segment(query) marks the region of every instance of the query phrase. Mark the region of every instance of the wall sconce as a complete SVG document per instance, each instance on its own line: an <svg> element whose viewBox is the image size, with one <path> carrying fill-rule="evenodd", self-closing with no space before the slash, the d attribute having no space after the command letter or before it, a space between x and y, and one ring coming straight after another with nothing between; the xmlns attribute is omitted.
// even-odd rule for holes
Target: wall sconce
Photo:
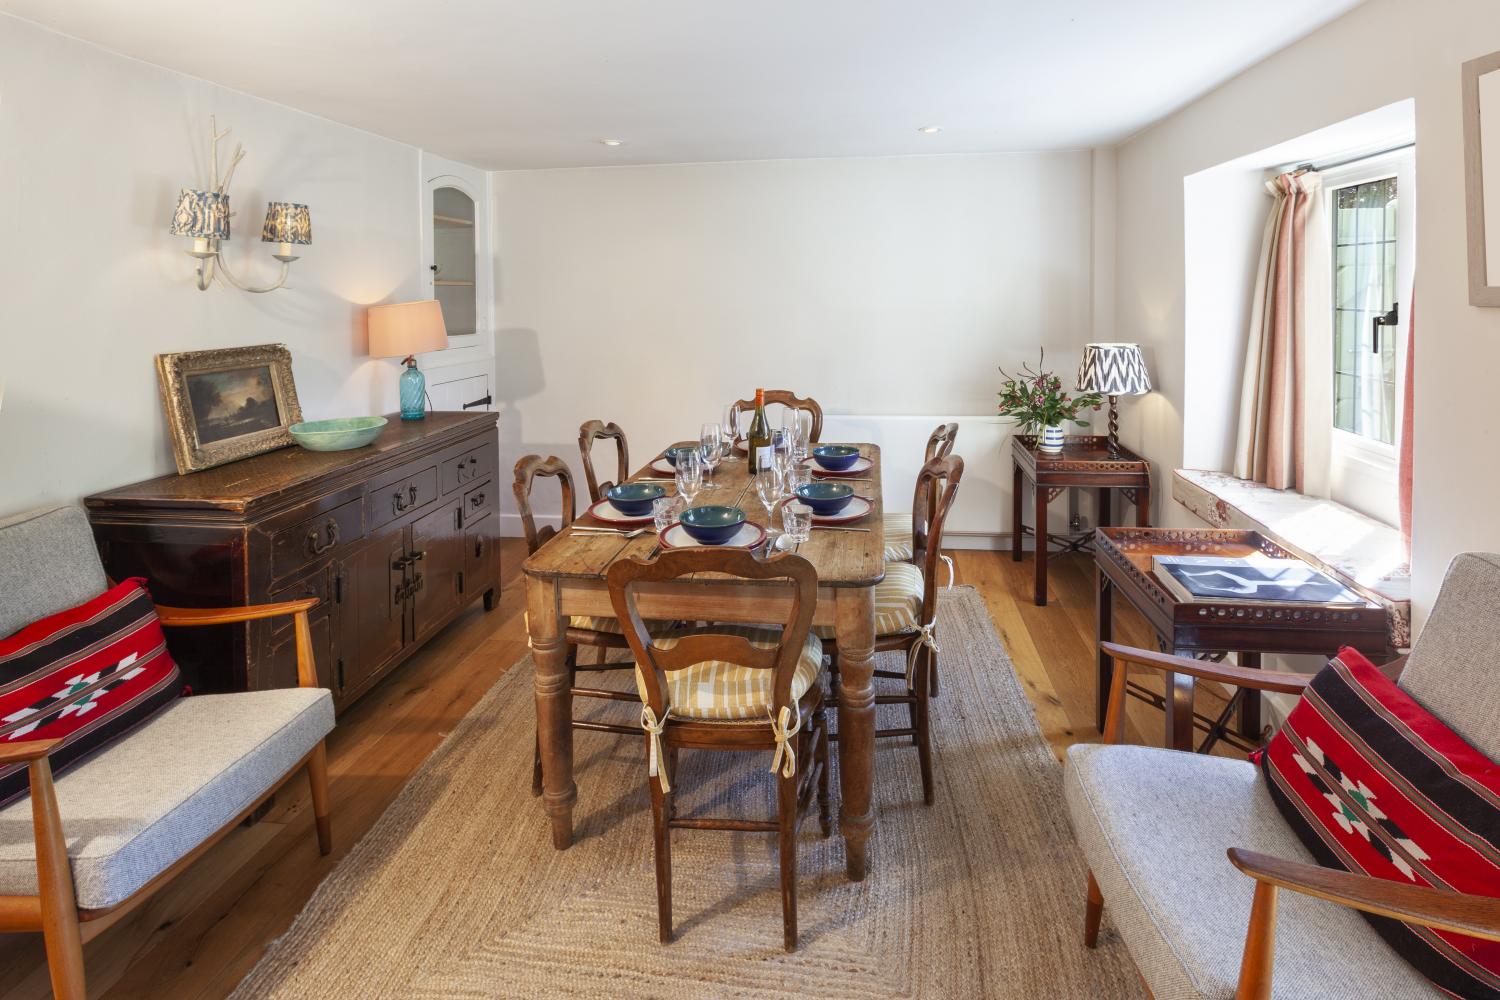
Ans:
<svg viewBox="0 0 1500 1000"><path fill-rule="evenodd" d="M269 202L261 236L263 242L277 244L274 258L282 263L279 278L272 284L260 287L249 286L234 275L221 251L221 241L227 241L231 234L231 216L228 188L236 167L245 154L238 143L222 178L219 172L218 144L231 133L229 129L218 133L215 118L211 116L210 156L214 190L182 189L170 231L174 235L193 238L193 247L186 252L197 259L197 286L205 291L217 276L237 288L250 293L265 293L283 287L288 275L290 264L299 258L292 253L293 246L311 244L310 213L307 205L287 202Z"/></svg>

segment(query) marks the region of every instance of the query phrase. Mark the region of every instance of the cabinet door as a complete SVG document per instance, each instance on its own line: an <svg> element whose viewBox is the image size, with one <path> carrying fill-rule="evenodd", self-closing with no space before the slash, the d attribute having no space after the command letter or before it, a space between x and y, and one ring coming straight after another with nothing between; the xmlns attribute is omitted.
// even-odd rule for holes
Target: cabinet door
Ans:
<svg viewBox="0 0 1500 1000"><path fill-rule="evenodd" d="M377 533L370 543L352 562L352 578L355 591L353 612L358 624L358 647L344 654L344 689L356 689L401 650L405 639L406 529L402 527L388 527Z"/></svg>
<svg viewBox="0 0 1500 1000"><path fill-rule="evenodd" d="M270 595L272 603L312 597L320 601L308 614L316 672L320 686L336 690L336 675L333 642L337 610L333 599L332 570L325 567ZM253 664L250 688L254 690L287 688L298 686L294 619L288 615L254 623L266 636L264 651Z"/></svg>
<svg viewBox="0 0 1500 1000"><path fill-rule="evenodd" d="M465 528L465 563L461 591L465 599L470 599L488 589L499 589L499 565L498 542L499 518L493 513L487 513L480 519L467 521Z"/></svg>
<svg viewBox="0 0 1500 1000"><path fill-rule="evenodd" d="M410 555L412 560L414 585L413 617L416 641L421 641L447 621L460 603L459 585L464 564L464 544L461 523L462 497L451 500L436 510L413 522Z"/></svg>

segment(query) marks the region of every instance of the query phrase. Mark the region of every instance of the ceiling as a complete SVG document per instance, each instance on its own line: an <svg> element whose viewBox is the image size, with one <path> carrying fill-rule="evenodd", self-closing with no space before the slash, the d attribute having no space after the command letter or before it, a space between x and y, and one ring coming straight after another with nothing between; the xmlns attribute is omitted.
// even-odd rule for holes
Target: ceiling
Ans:
<svg viewBox="0 0 1500 1000"><path fill-rule="evenodd" d="M1079 148L1116 142L1171 112L1363 0L645 0L264 0L206 5L198 0L0 0L1 10L135 57L414 145L463 162L492 169L781 158ZM596 141L606 136L626 140L612 149Z"/></svg>

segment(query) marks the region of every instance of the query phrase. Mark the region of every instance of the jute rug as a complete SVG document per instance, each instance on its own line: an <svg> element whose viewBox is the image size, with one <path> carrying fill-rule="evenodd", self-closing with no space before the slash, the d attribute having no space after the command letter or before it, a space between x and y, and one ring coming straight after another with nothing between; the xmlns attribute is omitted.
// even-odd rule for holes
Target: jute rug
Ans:
<svg viewBox="0 0 1500 1000"><path fill-rule="evenodd" d="M509 671L450 735L235 992L235 998L848 998L1109 998L1142 996L1137 978L1116 936L1106 931L1096 952L1080 945L1085 875L1061 798L1061 768L1050 752L978 594L962 587L945 594L941 606L942 692L935 708L937 804L923 807L915 750L905 741L883 740L877 751L877 824L864 883L846 880L841 839L820 840L815 817L805 822L799 844L801 949L783 952L774 835L677 830L673 848L676 942L658 944L648 798L641 740L576 733L576 843L566 852L553 851L540 802L529 796L534 717L529 659ZM683 753L676 784L681 811L773 815L768 754ZM629 709L598 702L604 712Z"/></svg>

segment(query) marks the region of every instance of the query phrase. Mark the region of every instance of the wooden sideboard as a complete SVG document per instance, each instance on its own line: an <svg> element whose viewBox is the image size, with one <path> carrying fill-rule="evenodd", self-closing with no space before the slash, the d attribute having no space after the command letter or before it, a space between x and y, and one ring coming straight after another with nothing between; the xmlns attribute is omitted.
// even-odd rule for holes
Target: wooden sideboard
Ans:
<svg viewBox="0 0 1500 1000"><path fill-rule="evenodd" d="M184 606L228 606L318 597L311 621L319 679L333 691L336 708L347 707L478 598L491 610L500 583L496 414L437 412L420 421L402 422L394 413L380 437L369 447L343 452L312 452L296 446L186 476L170 475L91 496L85 500L106 569L113 578L146 577L159 603ZM191 686L201 692L256 690L296 685L294 638L290 621L274 620L173 632L172 650Z"/></svg>

